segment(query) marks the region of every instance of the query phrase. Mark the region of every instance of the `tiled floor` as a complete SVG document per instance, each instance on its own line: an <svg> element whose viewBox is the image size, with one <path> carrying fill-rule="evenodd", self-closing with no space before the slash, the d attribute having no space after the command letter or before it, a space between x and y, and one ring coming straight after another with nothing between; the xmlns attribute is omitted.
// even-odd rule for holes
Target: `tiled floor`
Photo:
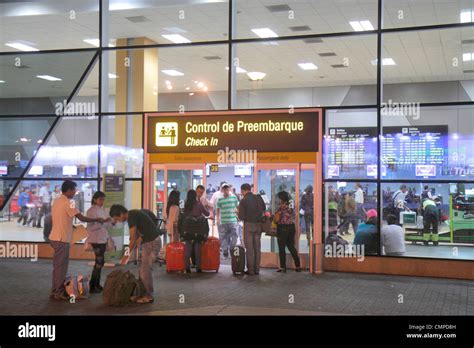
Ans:
<svg viewBox="0 0 474 348"><path fill-rule="evenodd" d="M90 298L81 300L74 304L50 300L48 296L51 280L51 260L41 260L34 262L23 260L6 259L0 261L0 315L18 314L23 315L66 315L70 314L83 315L114 314L122 315L137 314L166 315L174 314L211 315L247 314L290 315L318 315L322 314L369 315L474 315L474 282L454 280L340 273L325 273L319 276L292 272L281 274L269 269L263 270L259 276L233 276L228 265L222 265L219 273L212 273L184 275L180 274L166 274L164 268L156 267L154 271L155 287L155 303L147 305L132 305L122 308L107 307L103 305L101 295L93 294ZM70 274L89 274L91 270L86 261L70 261ZM137 266L131 264L126 267L137 275ZM105 276L112 269L104 269Z"/></svg>

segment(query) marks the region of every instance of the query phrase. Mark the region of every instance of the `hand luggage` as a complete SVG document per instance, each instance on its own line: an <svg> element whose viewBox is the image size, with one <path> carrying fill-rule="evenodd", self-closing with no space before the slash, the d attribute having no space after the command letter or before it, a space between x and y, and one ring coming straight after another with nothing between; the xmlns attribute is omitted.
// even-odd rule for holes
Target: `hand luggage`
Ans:
<svg viewBox="0 0 474 348"><path fill-rule="evenodd" d="M220 242L218 238L214 237L209 237L206 242L203 243L201 247L201 270L206 271L214 271L218 272L220 265Z"/></svg>
<svg viewBox="0 0 474 348"><path fill-rule="evenodd" d="M76 299L88 298L90 289L89 286L89 277L80 275L78 276L67 276L65 280L65 289L69 296L72 296Z"/></svg>
<svg viewBox="0 0 474 348"><path fill-rule="evenodd" d="M137 285L137 281L133 274L128 271L124 271L121 269L117 269L110 273L107 277L104 285L103 296L103 300L106 305L113 306L123 306L130 303L130 299L134 292Z"/></svg>
<svg viewBox="0 0 474 348"><path fill-rule="evenodd" d="M246 258L245 250L243 246L239 245L233 248L231 252L231 259L232 271L235 276L238 272L240 274L244 274L245 270Z"/></svg>
<svg viewBox="0 0 474 348"><path fill-rule="evenodd" d="M174 271L178 271L185 272L185 248L184 243L180 242L172 242L167 244L166 249L166 270L168 273Z"/></svg>

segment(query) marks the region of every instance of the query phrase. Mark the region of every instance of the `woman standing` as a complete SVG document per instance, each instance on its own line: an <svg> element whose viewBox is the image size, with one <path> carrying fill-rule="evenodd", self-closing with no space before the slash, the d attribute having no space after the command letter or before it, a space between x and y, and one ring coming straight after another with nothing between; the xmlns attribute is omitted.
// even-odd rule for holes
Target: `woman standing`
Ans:
<svg viewBox="0 0 474 348"><path fill-rule="evenodd" d="M167 203L166 210L166 217L165 215L166 223L166 227L167 233L170 239L170 241L175 242L179 241L179 234L177 226L180 213L179 202L180 204L180 192L176 190L171 190Z"/></svg>
<svg viewBox="0 0 474 348"><path fill-rule="evenodd" d="M208 217L210 213L197 198L197 194L195 190L189 190L187 196L181 221L181 226L180 231L182 232L182 236L185 242L185 251L186 273L190 273L190 261L192 252L194 249L196 260L197 273L201 273L201 245L205 240L209 232L209 226L205 217Z"/></svg>
<svg viewBox="0 0 474 348"><path fill-rule="evenodd" d="M92 196L92 205L87 212L87 217L92 218L102 218L108 222L104 223L100 223L96 222L87 224L87 228L88 236L86 242L91 244L95 255L95 262L90 282L90 293L99 293L104 289L100 284L101 271L104 265L105 261L104 255L106 250L107 240L109 237L108 230L111 226L110 219L104 209L105 194L99 190Z"/></svg>
<svg viewBox="0 0 474 348"><path fill-rule="evenodd" d="M311 242L311 238L313 231L314 208L313 205L313 188L310 184L305 188L303 196L301 197L300 208L303 213L304 218L305 222L307 239L308 245L309 246Z"/></svg>
<svg viewBox="0 0 474 348"><path fill-rule="evenodd" d="M280 191L277 195L280 201L278 209L275 214L274 220L277 225L277 238L279 250L280 267L276 272L286 272L286 247L290 251L295 263L296 271L301 272L299 255L295 247L295 213L294 209L290 207L290 195L285 191Z"/></svg>

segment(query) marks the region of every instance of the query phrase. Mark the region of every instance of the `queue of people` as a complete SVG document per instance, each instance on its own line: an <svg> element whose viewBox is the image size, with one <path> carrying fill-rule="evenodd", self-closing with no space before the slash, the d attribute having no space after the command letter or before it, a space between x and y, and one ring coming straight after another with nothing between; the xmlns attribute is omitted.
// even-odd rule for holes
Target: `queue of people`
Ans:
<svg viewBox="0 0 474 348"><path fill-rule="evenodd" d="M62 194L59 186L55 186L54 190L51 192L50 183L46 182L40 186L22 187L18 195L17 204L19 209L18 214L17 226L27 226L39 228L43 228L42 226L45 216L51 212L51 205L54 200Z"/></svg>

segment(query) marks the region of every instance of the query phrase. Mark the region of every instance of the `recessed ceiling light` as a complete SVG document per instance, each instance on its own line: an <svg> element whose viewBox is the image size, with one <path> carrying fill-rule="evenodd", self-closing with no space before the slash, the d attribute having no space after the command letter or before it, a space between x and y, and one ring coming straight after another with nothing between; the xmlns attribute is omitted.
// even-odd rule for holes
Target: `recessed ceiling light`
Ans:
<svg viewBox="0 0 474 348"><path fill-rule="evenodd" d="M50 81L62 81L62 79L60 78L55 77L48 75L38 75L35 77L42 79Z"/></svg>
<svg viewBox="0 0 474 348"><path fill-rule="evenodd" d="M248 72L244 69L240 67L236 67L236 72L240 74L245 73L246 73ZM229 70L229 67L224 68L227 70Z"/></svg>
<svg viewBox="0 0 474 348"><path fill-rule="evenodd" d="M170 76L184 76L184 74L183 73L173 69L168 69L170 70L162 70L162 74L163 73Z"/></svg>
<svg viewBox="0 0 474 348"><path fill-rule="evenodd" d="M167 85L167 88L168 90L172 90L173 89L172 85Z"/></svg>
<svg viewBox="0 0 474 348"><path fill-rule="evenodd" d="M177 27L166 27L162 29L164 29L164 30L174 33L186 33L187 31Z"/></svg>
<svg viewBox="0 0 474 348"><path fill-rule="evenodd" d="M306 70L316 70L319 68L316 65L310 62L311 63L300 63L298 64L301 69Z"/></svg>
<svg viewBox="0 0 474 348"><path fill-rule="evenodd" d="M6 43L5 45L18 50L23 51L39 51L39 49L32 47L21 43L15 42L17 43Z"/></svg>
<svg viewBox="0 0 474 348"><path fill-rule="evenodd" d="M96 38L92 39L84 39L83 41L95 47L99 47L100 45L100 40ZM108 47L115 47L115 45L109 43Z"/></svg>
<svg viewBox="0 0 474 348"><path fill-rule="evenodd" d="M6 82L4 80L0 80L0 84L1 82L2 84Z"/></svg>
<svg viewBox="0 0 474 348"><path fill-rule="evenodd" d="M168 80L166 80L165 83L167 85L171 85L171 82Z"/></svg>
<svg viewBox="0 0 474 348"><path fill-rule="evenodd" d="M192 92L188 94L191 96L193 96L195 94Z"/></svg>
<svg viewBox="0 0 474 348"><path fill-rule="evenodd" d="M382 65L386 66L389 65L396 65L395 61L391 58L383 58L382 61ZM376 59L371 61L372 65L377 65L378 60Z"/></svg>
<svg viewBox="0 0 474 348"><path fill-rule="evenodd" d="M261 38L267 38L278 37L278 36L275 32L268 28L254 28L256 29L251 29L255 34Z"/></svg>
<svg viewBox="0 0 474 348"><path fill-rule="evenodd" d="M190 90L190 87L186 87L186 90Z"/></svg>
<svg viewBox="0 0 474 348"><path fill-rule="evenodd" d="M197 84L199 88L200 88L204 87L204 83L200 82L197 83L199 84Z"/></svg>
<svg viewBox="0 0 474 348"><path fill-rule="evenodd" d="M362 21L353 21L349 22L349 23L355 31L365 31L374 30L374 28L370 21L366 20Z"/></svg>
<svg viewBox="0 0 474 348"><path fill-rule="evenodd" d="M113 79L119 78L118 77L118 75L112 73L108 73L108 78Z"/></svg>
<svg viewBox="0 0 474 348"><path fill-rule="evenodd" d="M179 34L165 34L161 36L174 43L180 44L178 43L188 43L192 42L188 39Z"/></svg>
<svg viewBox="0 0 474 348"><path fill-rule="evenodd" d="M207 92L208 91L208 87L206 86L204 86L203 91Z"/></svg>
<svg viewBox="0 0 474 348"><path fill-rule="evenodd" d="M460 22L463 23L468 23L473 21L473 13L474 11L470 10L462 10L460 14Z"/></svg>
<svg viewBox="0 0 474 348"><path fill-rule="evenodd" d="M248 72L247 75L252 81L264 80L263 79L266 75L266 73L260 72Z"/></svg>

